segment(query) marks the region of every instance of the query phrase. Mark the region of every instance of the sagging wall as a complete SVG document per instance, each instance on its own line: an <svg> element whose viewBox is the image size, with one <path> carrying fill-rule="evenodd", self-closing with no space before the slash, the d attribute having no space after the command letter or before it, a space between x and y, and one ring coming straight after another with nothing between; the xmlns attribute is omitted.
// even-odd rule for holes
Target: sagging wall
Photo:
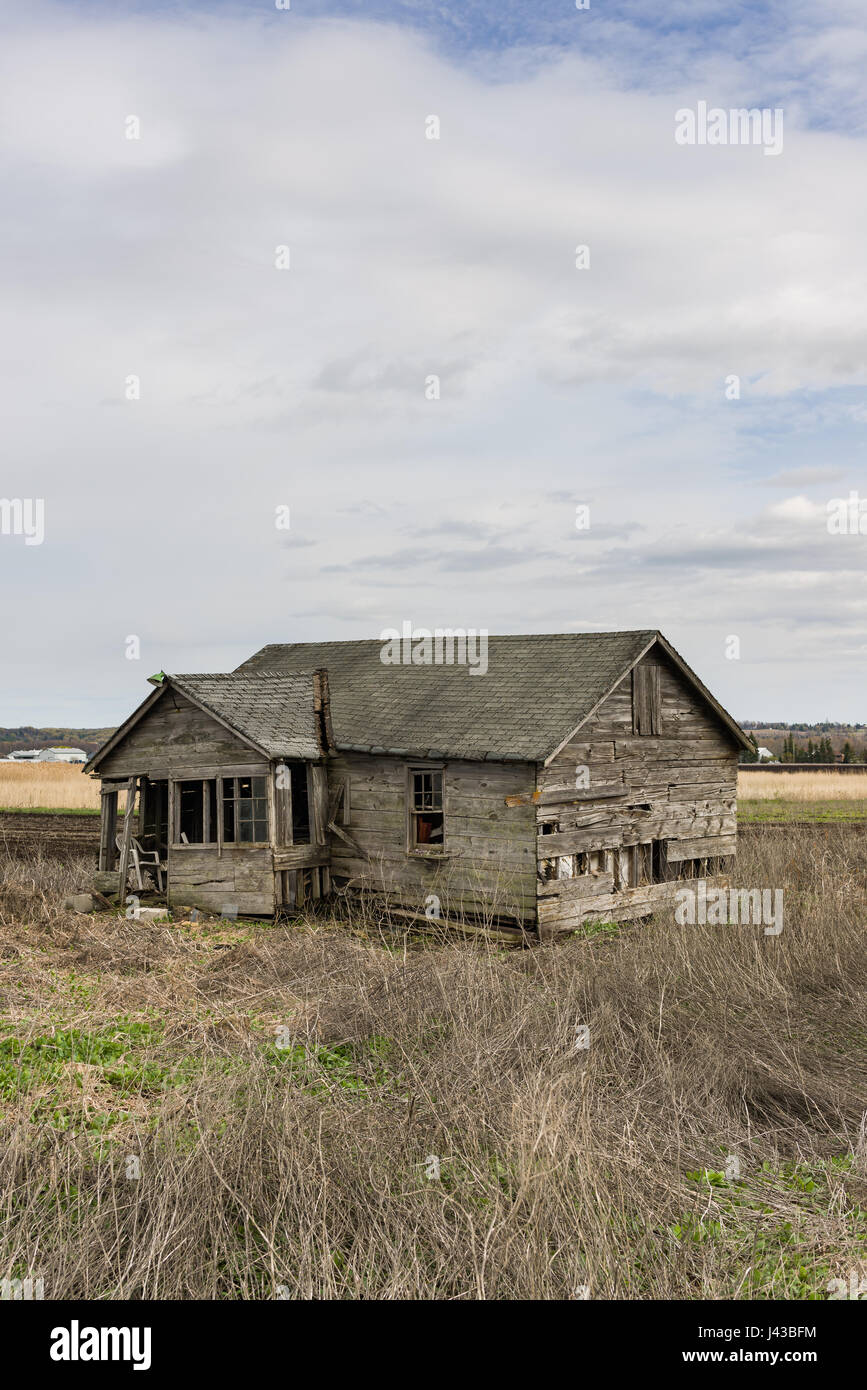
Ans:
<svg viewBox="0 0 867 1390"><path fill-rule="evenodd" d="M352 844L332 833L330 841L332 884L374 889L405 909L423 913L430 894L439 898L443 914L511 917L533 923L536 909L535 810L531 802L536 770L531 764L447 760L430 765L443 768L444 852L448 857L435 861L408 853L408 767L424 767L427 761L346 752L328 760L329 793L335 796L342 782L346 788L337 823ZM510 809L504 803L507 795L525 795L528 805Z"/></svg>
<svg viewBox="0 0 867 1390"><path fill-rule="evenodd" d="M672 897L682 867L703 859L726 860L736 852L737 744L732 736L668 658L655 649L643 661L659 667L659 734L634 733L633 680L628 675L578 733L538 775L538 857L541 864L561 856L593 855L593 871L540 881L538 885L539 930L543 936L617 909L618 919L637 915ZM662 853L667 881L623 887L623 871L632 861L620 850L664 841L663 851L647 850L647 867L653 871L652 855ZM576 780L584 781L589 772L589 788L576 790ZM563 803L550 800L561 791ZM542 833L553 823L554 833Z"/></svg>

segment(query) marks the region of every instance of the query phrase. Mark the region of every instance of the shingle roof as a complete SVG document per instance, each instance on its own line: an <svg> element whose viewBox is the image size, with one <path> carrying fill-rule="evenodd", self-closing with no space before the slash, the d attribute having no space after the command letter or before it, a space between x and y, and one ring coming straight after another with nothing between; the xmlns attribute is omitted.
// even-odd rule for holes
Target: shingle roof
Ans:
<svg viewBox="0 0 867 1390"><path fill-rule="evenodd" d="M237 669L238 678L257 676L275 679L290 672L325 666L329 674L332 725L337 749L474 759L543 761L558 748L659 635L653 629L610 633L513 636L488 636L487 672L472 674L468 665L389 665L382 662L382 640L267 645Z"/></svg>
<svg viewBox="0 0 867 1390"><path fill-rule="evenodd" d="M231 673L163 676L151 682L173 684L273 758L319 759L330 748L410 756L543 762L552 757L653 644L670 659L742 746L751 746L745 734L658 630L487 637L487 671L473 675L471 664L385 664L382 640L268 645ZM148 710L159 694L156 690L90 759L84 770L93 770Z"/></svg>
<svg viewBox="0 0 867 1390"><path fill-rule="evenodd" d="M317 722L314 701L314 676L312 667L301 670L293 669L292 673L260 675L254 673L200 674L167 675L167 680L178 689L221 718L234 729L251 740L271 757L319 759L323 752L317 734Z"/></svg>

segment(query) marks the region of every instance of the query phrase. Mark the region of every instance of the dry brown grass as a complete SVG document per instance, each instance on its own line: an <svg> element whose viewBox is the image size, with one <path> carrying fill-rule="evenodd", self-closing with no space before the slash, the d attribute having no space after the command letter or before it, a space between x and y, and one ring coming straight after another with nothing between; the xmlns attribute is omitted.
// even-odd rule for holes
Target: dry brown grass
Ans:
<svg viewBox="0 0 867 1390"><path fill-rule="evenodd" d="M826 1297L827 1280L863 1267L867 1181L864 1149L865 839L836 828L744 836L737 881L785 890L785 927L780 937L765 937L760 927L676 927L668 913L649 923L525 951L384 935L372 920L308 920L287 926L218 922L153 925L65 914L59 905L76 880L68 865L6 860L0 892L0 1079L0 1275L42 1275L49 1298L569 1299L588 1285L592 1298ZM740 1159L741 1183L719 1181L728 1154ZM575 1048L578 1024L590 1026L590 1048ZM141 1178L126 1177L128 1156L140 1158ZM440 1162L440 1178L425 1177L431 1155Z"/></svg>
<svg viewBox="0 0 867 1390"><path fill-rule="evenodd" d="M780 773L757 771L740 768L738 772L738 799L759 800L777 799L800 802L835 800L852 801L867 799L867 773L808 772Z"/></svg>
<svg viewBox="0 0 867 1390"><path fill-rule="evenodd" d="M82 772L82 764L50 763L14 763L3 760L0 764L0 808L23 810L30 808L83 810L88 809L100 809L100 784Z"/></svg>

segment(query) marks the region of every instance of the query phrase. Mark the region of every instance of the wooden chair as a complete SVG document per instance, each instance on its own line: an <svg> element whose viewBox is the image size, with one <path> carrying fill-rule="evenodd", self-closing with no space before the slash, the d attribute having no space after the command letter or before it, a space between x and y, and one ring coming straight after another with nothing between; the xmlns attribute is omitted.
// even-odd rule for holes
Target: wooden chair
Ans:
<svg viewBox="0 0 867 1390"><path fill-rule="evenodd" d="M136 838L131 837L130 844L130 853L131 865L135 874L138 891L144 891L142 872L143 868L153 873L156 879L159 893L163 892L163 871L167 866L160 860L158 850L145 850ZM118 835L115 840L118 851L122 853L122 836Z"/></svg>

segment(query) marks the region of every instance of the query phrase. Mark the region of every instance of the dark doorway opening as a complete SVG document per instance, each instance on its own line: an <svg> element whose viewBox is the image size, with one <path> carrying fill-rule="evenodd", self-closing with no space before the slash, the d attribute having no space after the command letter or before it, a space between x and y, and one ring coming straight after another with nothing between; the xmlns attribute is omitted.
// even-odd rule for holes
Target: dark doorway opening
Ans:
<svg viewBox="0 0 867 1390"><path fill-rule="evenodd" d="M161 859L167 857L168 847L168 780L152 781L144 777L141 781L139 819L139 841L145 849L157 851Z"/></svg>

